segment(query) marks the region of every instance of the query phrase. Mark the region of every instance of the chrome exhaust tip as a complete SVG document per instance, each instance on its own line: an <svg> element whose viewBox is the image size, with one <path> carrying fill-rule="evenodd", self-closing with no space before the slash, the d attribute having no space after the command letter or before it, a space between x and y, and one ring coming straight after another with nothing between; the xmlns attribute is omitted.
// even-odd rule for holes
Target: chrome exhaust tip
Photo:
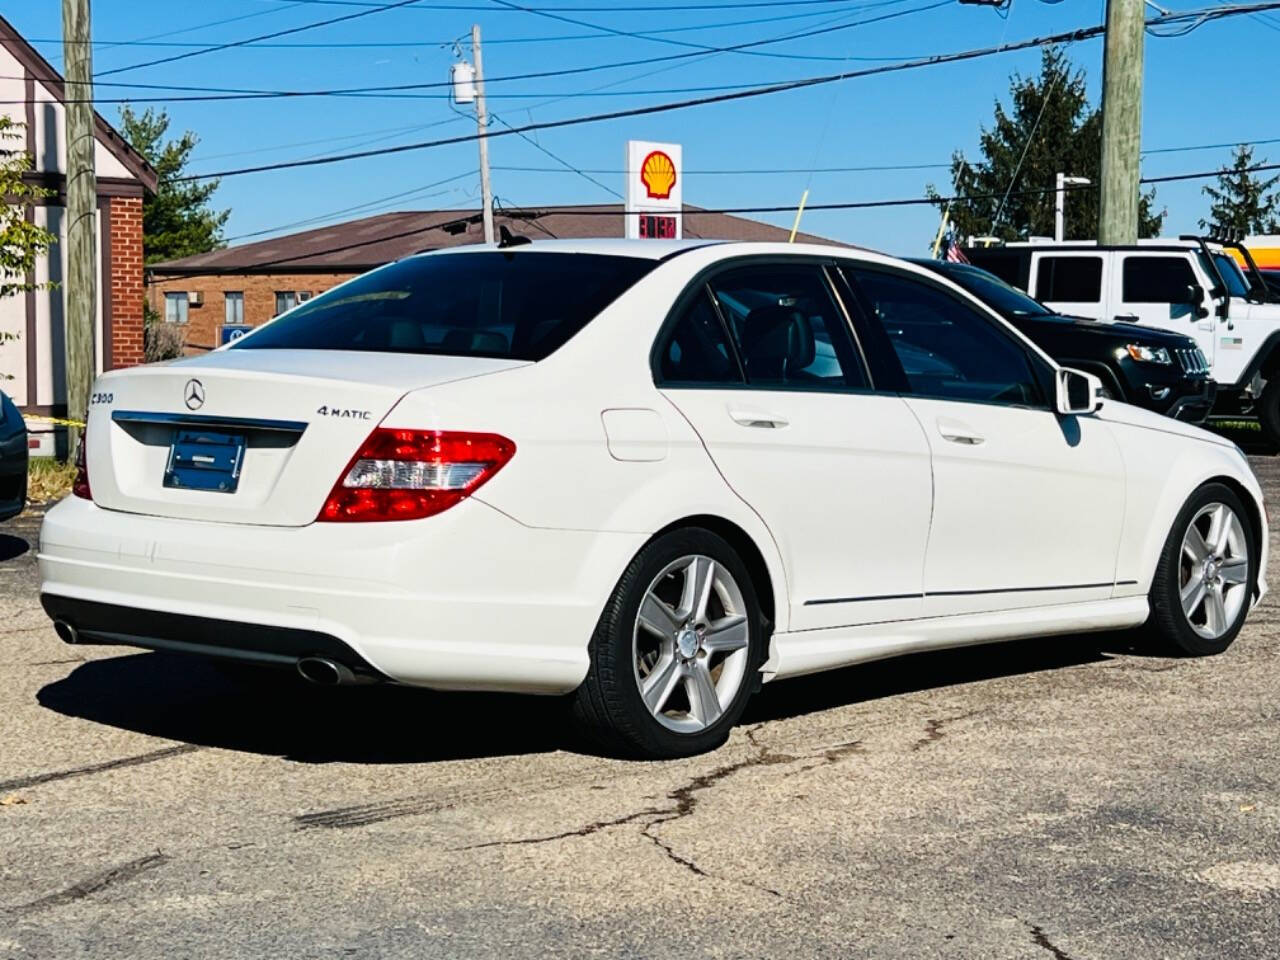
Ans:
<svg viewBox="0 0 1280 960"><path fill-rule="evenodd" d="M62 641L68 644L78 644L80 641L78 632L75 627L65 620L58 620L54 622L55 633Z"/></svg>
<svg viewBox="0 0 1280 960"><path fill-rule="evenodd" d="M354 684L358 680L349 668L328 658L318 657L304 657L297 660L297 668L300 675L305 679L312 683L323 686L333 686Z"/></svg>

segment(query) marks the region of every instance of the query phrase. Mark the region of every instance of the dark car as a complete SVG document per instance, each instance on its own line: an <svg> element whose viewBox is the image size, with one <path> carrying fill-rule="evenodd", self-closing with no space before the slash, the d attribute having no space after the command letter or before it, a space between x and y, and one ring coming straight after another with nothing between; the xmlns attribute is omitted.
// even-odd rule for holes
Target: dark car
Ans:
<svg viewBox="0 0 1280 960"><path fill-rule="evenodd" d="M27 487L28 463L28 439L25 421L8 395L0 390L0 520L6 520L22 512L25 506Z"/></svg>
<svg viewBox="0 0 1280 960"><path fill-rule="evenodd" d="M1106 395L1186 422L1200 423L1209 415L1217 389L1210 376L1208 362L1192 337L1136 324L1101 322L1058 314L986 270L967 264L918 259L911 261L935 271L976 296L1020 330L1061 365L1091 372L1102 380Z"/></svg>

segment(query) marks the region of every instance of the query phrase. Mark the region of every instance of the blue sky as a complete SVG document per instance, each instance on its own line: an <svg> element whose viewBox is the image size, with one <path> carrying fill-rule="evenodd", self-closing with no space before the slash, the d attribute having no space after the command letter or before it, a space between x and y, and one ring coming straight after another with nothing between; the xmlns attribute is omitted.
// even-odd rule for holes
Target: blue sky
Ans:
<svg viewBox="0 0 1280 960"><path fill-rule="evenodd" d="M980 125L990 120L994 98L1006 94L1010 72L1035 73L1040 54L1033 50L672 113L541 132L536 138L548 149L620 193L624 144L629 138L677 141L684 145L685 201L705 207L791 204L809 187L811 204L919 196L929 182L947 186L945 165L954 148L975 154ZM420 0L420 4L284 37L278 43L402 44L336 48L239 48L114 74L102 80L283 89L444 81L455 58L452 42L480 23L488 77L657 57L689 49L656 40L624 38L506 7L498 0ZM751 84L822 74L892 59L992 45L1101 22L1103 0L1014 0L1007 19L988 8L958 4L760 49L823 59L803 60L729 54L490 85L490 110L514 125L694 96L656 92L696 86ZM202 137L191 169L203 172L474 132L474 121L458 117L436 89L416 98L321 98L167 104L175 131L190 128ZM1210 22L1182 39L1148 38L1143 144L1146 149L1280 137L1270 104L1280 15ZM233 210L226 232L231 240L312 218L345 219L383 210L478 206L475 143L350 162L226 178L215 199ZM355 12L361 7L289 0L222 0L215 4L180 4L158 0L93 0L96 72L184 52L186 47L109 47L109 42L167 35L156 42L214 44ZM808 5L636 12L604 8L646 5L640 0L519 0L520 5L596 8L564 15L612 30L645 31L718 25L663 34L667 40L724 46L926 6L931 0L823 0ZM495 194L511 207L613 201L612 194L575 173L511 170L506 167L556 168L556 161L515 136L491 141ZM937 229L936 212L922 207L806 213L803 228L815 233L900 254L919 254ZM37 0L4 14L59 66L60 10L57 0ZM1168 208L1167 233L1190 231L1208 208L1198 182L1160 186L1157 202ZM1149 155L1142 164L1145 176L1215 168L1229 159L1229 148ZM712 170L785 170L891 164L939 164L937 168L846 173L714 174ZM1068 55L1085 70L1095 99L1101 77L1101 40L1076 43ZM130 95L140 107L152 93L100 86L98 98ZM1256 159L1280 158L1278 143L1259 147ZM114 122L119 107L104 104L100 112ZM607 83L609 96L580 96ZM693 0L651 0L654 8ZM1209 0L1190 0L1176 9L1190 9ZM790 225L789 214L763 218Z"/></svg>

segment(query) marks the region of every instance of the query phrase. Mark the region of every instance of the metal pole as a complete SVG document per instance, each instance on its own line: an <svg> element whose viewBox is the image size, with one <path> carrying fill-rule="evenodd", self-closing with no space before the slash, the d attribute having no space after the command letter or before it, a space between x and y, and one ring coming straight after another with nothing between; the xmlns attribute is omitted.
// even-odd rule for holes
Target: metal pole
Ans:
<svg viewBox="0 0 1280 960"><path fill-rule="evenodd" d="M487 130L487 119L481 45L481 31L479 25L473 25L471 35L475 72L476 110L478 129L479 156L481 181L483 226L485 243L494 244L495 236L493 217L493 204L488 153Z"/></svg>
<svg viewBox="0 0 1280 960"><path fill-rule="evenodd" d="M68 93L66 106L66 235L68 268L65 295L65 372L68 419L85 421L89 396L94 376L94 330L98 297L96 235L96 198L95 149L89 0L63 0L64 67ZM71 427L68 432L70 452L80 440L80 428Z"/></svg>
<svg viewBox="0 0 1280 960"><path fill-rule="evenodd" d="M1108 0L1106 24L1103 83L1099 242L1103 244L1134 244L1138 238L1139 165L1143 77L1144 19L1144 0Z"/></svg>
<svg viewBox="0 0 1280 960"><path fill-rule="evenodd" d="M1065 191L1064 184L1065 174L1059 171L1056 175L1055 196L1055 214L1054 239L1059 242L1063 241L1065 229L1064 222Z"/></svg>

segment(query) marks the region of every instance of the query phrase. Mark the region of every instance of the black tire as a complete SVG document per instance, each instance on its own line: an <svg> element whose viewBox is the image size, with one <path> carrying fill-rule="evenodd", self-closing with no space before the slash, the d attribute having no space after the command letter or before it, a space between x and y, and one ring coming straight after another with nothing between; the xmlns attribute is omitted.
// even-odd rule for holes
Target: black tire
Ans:
<svg viewBox="0 0 1280 960"><path fill-rule="evenodd" d="M688 756L711 750L723 744L760 682L759 668L764 658L766 627L755 588L744 562L724 539L704 528L683 528L661 535L646 545L627 567L601 615L589 644L590 666L586 677L571 699L574 720L593 741L609 753L639 758L660 759ZM697 732L678 732L663 725L643 702L638 681L635 641L640 605L651 585L669 565L689 555L704 556L724 567L739 589L744 604L748 638L745 653L745 672L730 703L723 704L719 719Z"/></svg>
<svg viewBox="0 0 1280 960"><path fill-rule="evenodd" d="M1249 509L1233 490L1221 483L1207 483L1196 490L1179 513L1163 547L1149 596L1151 608L1148 630L1160 646L1172 652L1189 656L1206 656L1219 654L1226 650L1236 638L1251 607L1258 573L1258 547ZM1240 522L1247 545L1247 571L1245 583L1235 588L1244 591L1244 601L1227 630L1215 638L1207 638L1196 632L1183 608L1180 593L1180 584L1183 567L1183 540L1192 521L1206 505L1223 503L1235 513Z"/></svg>
<svg viewBox="0 0 1280 960"><path fill-rule="evenodd" d="M1280 372L1268 381L1257 404L1256 411L1263 433L1273 447L1280 447Z"/></svg>

